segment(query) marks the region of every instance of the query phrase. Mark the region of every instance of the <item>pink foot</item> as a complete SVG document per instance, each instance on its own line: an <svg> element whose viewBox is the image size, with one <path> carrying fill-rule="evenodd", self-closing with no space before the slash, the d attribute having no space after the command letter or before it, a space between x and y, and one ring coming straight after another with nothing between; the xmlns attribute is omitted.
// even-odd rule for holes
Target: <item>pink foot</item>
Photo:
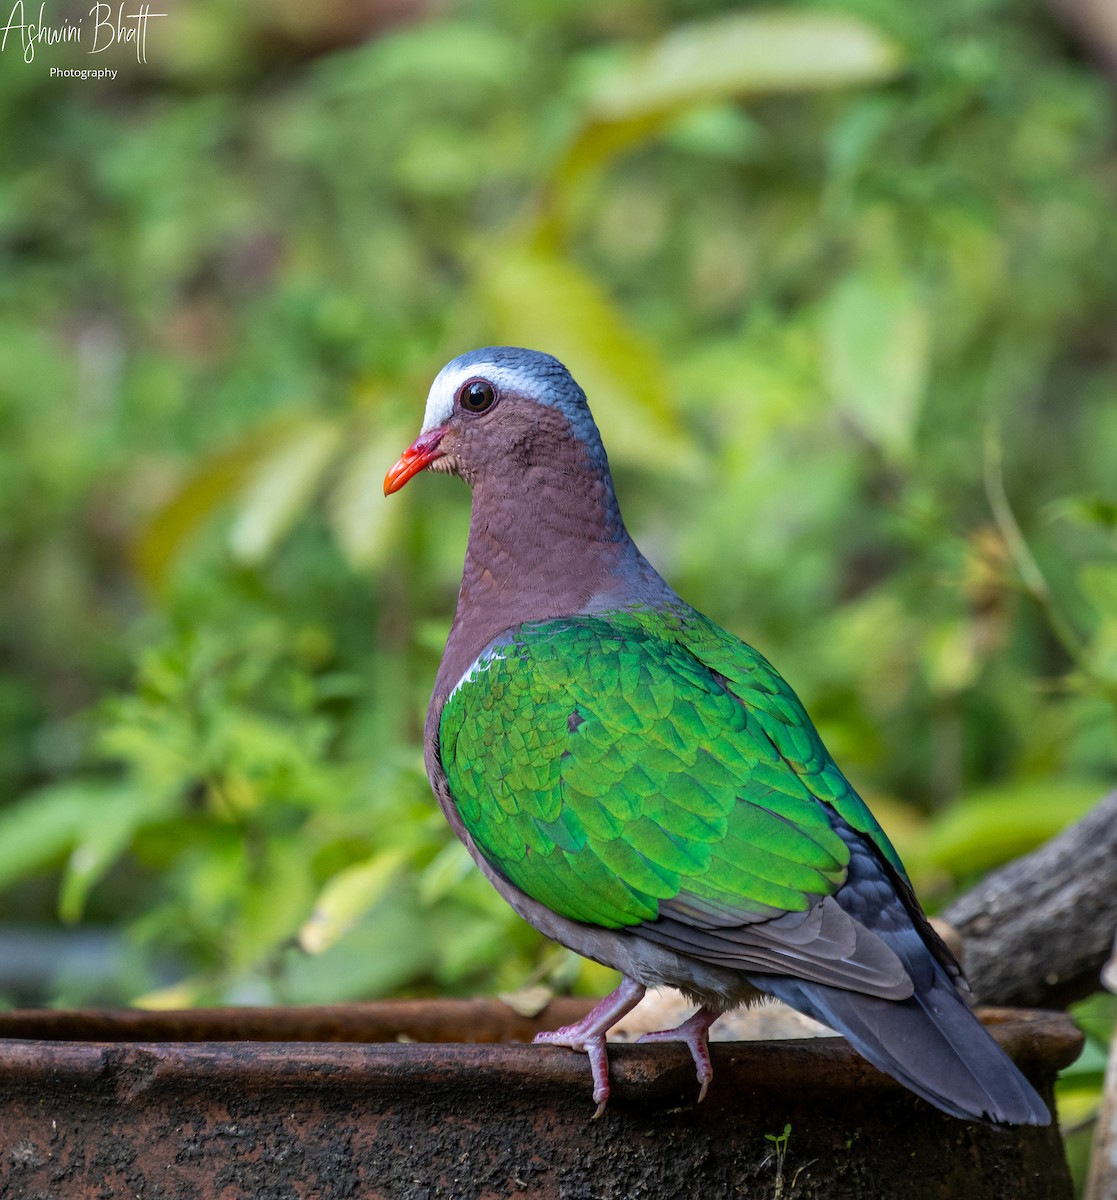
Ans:
<svg viewBox="0 0 1117 1200"><path fill-rule="evenodd" d="M708 1029L719 1016L720 1012L703 1007L676 1028L644 1034L638 1039L638 1043L673 1041L683 1042L689 1049L694 1062L700 1087L698 1103L704 1099L713 1074L708 1045Z"/></svg>
<svg viewBox="0 0 1117 1200"><path fill-rule="evenodd" d="M535 1035L533 1044L559 1045L588 1054L594 1086L593 1099L597 1104L594 1119L600 1117L605 1108L610 1092L605 1036L608 1029L635 1007L644 996L645 986L625 977L620 986L600 1002L583 1018L575 1024Z"/></svg>

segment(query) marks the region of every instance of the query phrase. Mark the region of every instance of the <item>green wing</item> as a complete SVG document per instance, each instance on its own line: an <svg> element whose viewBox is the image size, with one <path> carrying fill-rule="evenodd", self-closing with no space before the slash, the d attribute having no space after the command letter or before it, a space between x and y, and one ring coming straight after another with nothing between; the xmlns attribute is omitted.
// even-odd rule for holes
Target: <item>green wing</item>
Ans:
<svg viewBox="0 0 1117 1200"><path fill-rule="evenodd" d="M756 725L773 744L788 767L794 771L817 799L834 809L848 825L871 840L905 882L909 883L901 860L877 820L834 763L797 696L783 678L760 653L696 612L689 620L679 622L676 635L682 644L711 671L722 678L730 691L744 704Z"/></svg>
<svg viewBox="0 0 1117 1200"><path fill-rule="evenodd" d="M876 823L833 764L793 693L759 654L695 613L637 610L524 625L482 659L447 701L440 720L440 758L464 824L485 857L518 888L567 918L612 929L655 921L662 913L710 927L762 922L785 913L804 913L843 884L850 852L830 823L830 807L899 863Z"/></svg>

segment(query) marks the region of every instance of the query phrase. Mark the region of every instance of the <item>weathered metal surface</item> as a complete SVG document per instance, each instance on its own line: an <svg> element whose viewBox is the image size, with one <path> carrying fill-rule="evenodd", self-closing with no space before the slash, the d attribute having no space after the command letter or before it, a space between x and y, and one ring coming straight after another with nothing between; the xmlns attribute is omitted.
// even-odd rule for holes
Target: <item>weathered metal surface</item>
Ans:
<svg viewBox="0 0 1117 1200"><path fill-rule="evenodd" d="M530 1022L497 1003L442 1001L313 1010L227 1010L209 1013L0 1014L0 1047L0 1196L54 1199L132 1197L148 1200L434 1200L495 1200L518 1195L558 1200L736 1196L790 1200L946 1200L1070 1200L1072 1191L1056 1129L992 1130L947 1118L874 1070L838 1038L714 1045L715 1081L700 1107L688 1054L680 1046L613 1047L613 1100L601 1121L591 1121L589 1068L584 1057L562 1049L505 1044L425 1044L386 1039L434 1035L441 1043L522 1035L572 1017L571 1002ZM1049 1013L989 1013L993 1033L1050 1101L1053 1073L1076 1057L1081 1039L1066 1017ZM770 1139L791 1127L783 1159Z"/></svg>
<svg viewBox="0 0 1117 1200"><path fill-rule="evenodd" d="M537 1018L522 1017L506 1004L489 999L461 1000L435 999L390 1001L332 1006L191 1009L159 1012L134 1009L61 1011L31 1010L0 1012L0 1038L98 1042L142 1041L151 1042L261 1041L266 1042L474 1042L485 1043L529 1041L538 1030L578 1020L593 1003L578 999L555 999Z"/></svg>

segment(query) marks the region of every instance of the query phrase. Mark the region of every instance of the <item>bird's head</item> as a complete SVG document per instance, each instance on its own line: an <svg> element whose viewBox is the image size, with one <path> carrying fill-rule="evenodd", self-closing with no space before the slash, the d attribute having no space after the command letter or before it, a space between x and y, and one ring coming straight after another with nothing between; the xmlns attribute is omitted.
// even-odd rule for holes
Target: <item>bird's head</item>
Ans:
<svg viewBox="0 0 1117 1200"><path fill-rule="evenodd" d="M421 433L388 472L384 482L385 495L393 493L424 468L458 474L471 484L492 472L510 470L515 463L537 462L565 447L578 446L594 466L606 466L599 435L581 388L558 359L540 352L510 347L490 347L463 354L446 365L434 380L429 393Z"/></svg>

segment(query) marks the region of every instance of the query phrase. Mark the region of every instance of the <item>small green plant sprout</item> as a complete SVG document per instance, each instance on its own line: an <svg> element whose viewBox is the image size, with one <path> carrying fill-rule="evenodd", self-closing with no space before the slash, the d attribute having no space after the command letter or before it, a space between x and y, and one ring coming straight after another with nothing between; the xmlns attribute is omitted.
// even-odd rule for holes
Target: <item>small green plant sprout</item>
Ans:
<svg viewBox="0 0 1117 1200"><path fill-rule="evenodd" d="M782 1162L787 1146L791 1132L791 1126L788 1122L780 1135L769 1133L764 1135L765 1139L774 1144L778 1162Z"/></svg>
<svg viewBox="0 0 1117 1200"><path fill-rule="evenodd" d="M764 1135L765 1139L773 1144L776 1170L776 1175L774 1187L774 1200L783 1200L785 1183L783 1169L792 1126L786 1123L781 1134L768 1133Z"/></svg>

